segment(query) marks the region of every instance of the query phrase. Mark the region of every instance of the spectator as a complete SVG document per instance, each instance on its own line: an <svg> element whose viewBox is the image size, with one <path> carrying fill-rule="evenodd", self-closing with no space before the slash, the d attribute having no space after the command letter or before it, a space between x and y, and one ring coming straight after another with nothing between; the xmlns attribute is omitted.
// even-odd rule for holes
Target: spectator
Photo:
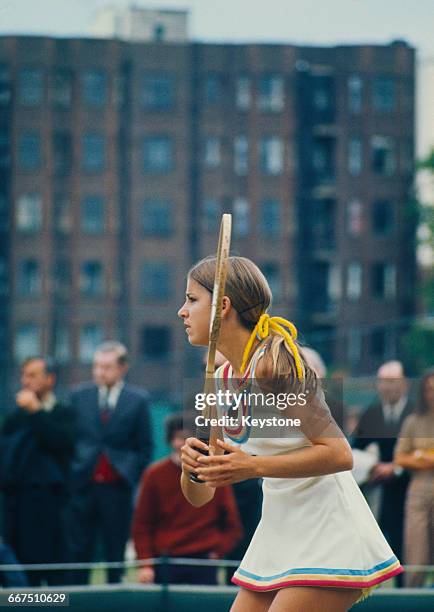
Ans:
<svg viewBox="0 0 434 612"><path fill-rule="evenodd" d="M66 562L70 560L68 553L66 516L68 497L68 475L74 440L74 415L70 407L59 403L54 393L56 378L53 365L49 359L41 357L31 357L23 363L21 373L21 389L16 396L16 407L6 419L3 426L1 477L4 495L4 530L5 542L9 544L20 562L26 564ZM27 575L30 586L39 586L45 580L48 585L64 584L67 580L63 572L51 571L29 571Z"/></svg>
<svg viewBox="0 0 434 612"><path fill-rule="evenodd" d="M232 489L228 486L217 489L214 497L205 510L191 506L184 497L180 485L181 467L180 452L188 433L183 428L182 415L173 415L167 420L166 431L167 439L172 449L170 456L153 464L143 474L138 501L133 520L132 535L138 559L147 559L167 555L171 557L222 558L240 539L242 532L238 513ZM216 567L171 565L169 569L168 581L172 583L199 584L216 584ZM159 565L146 564L139 569L138 580L144 583L162 582L164 568Z"/></svg>
<svg viewBox="0 0 434 612"><path fill-rule="evenodd" d="M72 393L71 400L77 415L78 427L78 439L72 465L72 483L73 497L71 509L71 531L74 550L74 557L77 562L92 562L97 534L101 535L106 560L110 562L123 562L125 548L130 528L134 490L143 469L149 461L152 453L151 431L148 410L148 398L145 392L124 382L128 367L128 357L126 348L118 342L105 342L96 351L93 363L93 383L84 384ZM109 583L120 582L122 575L122 569L112 568L108 570ZM89 573L86 569L76 572L75 581L79 584L88 583Z"/></svg>
<svg viewBox="0 0 434 612"><path fill-rule="evenodd" d="M16 565L16 569L12 570L4 570L0 571L0 586L4 588L21 587L27 587L28 585L27 577L20 567L14 554L11 548L0 540L0 565Z"/></svg>
<svg viewBox="0 0 434 612"><path fill-rule="evenodd" d="M404 560L407 565L434 565L434 369L430 369L422 378L420 382L418 402L415 413L407 417L403 424L395 451L395 460L398 465L411 471L411 481L408 489L405 510ZM408 572L405 577L406 586L423 586L425 575L421 572Z"/></svg>
<svg viewBox="0 0 434 612"><path fill-rule="evenodd" d="M408 399L408 384L405 377L402 364L398 361L389 361L381 366L377 373L377 388L380 400L369 407L363 414L354 433L353 448L364 450L375 441L379 447L379 460L371 469L368 483L380 487L382 492L379 513L379 525L399 559L402 554L403 529L405 496L408 483L408 474L393 463L393 453L399 431L404 420L413 411Z"/></svg>

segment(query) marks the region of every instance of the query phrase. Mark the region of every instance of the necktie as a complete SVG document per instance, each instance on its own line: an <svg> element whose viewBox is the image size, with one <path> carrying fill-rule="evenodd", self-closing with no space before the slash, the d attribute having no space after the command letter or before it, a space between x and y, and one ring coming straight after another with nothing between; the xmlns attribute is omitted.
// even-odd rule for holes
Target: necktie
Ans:
<svg viewBox="0 0 434 612"><path fill-rule="evenodd" d="M109 420L111 412L109 402L108 403L109 395L109 390L105 389L101 395L100 398L99 406L100 412L100 417L102 422L105 423Z"/></svg>

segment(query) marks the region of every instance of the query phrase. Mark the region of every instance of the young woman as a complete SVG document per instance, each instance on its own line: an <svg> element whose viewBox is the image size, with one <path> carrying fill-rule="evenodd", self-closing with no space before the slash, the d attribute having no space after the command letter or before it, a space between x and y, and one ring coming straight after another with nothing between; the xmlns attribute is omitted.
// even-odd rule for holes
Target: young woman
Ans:
<svg viewBox="0 0 434 612"><path fill-rule="evenodd" d="M407 493L405 509L404 544L404 560L410 565L429 565L434 563L434 407L434 369L430 369L422 376L419 386L419 397L415 412L407 417L403 424L395 450L395 462L412 473L411 481ZM422 587L426 578L426 574L422 572L409 572L406 576L406 587Z"/></svg>
<svg viewBox="0 0 434 612"><path fill-rule="evenodd" d="M187 439L182 450L183 471L180 483L185 497L195 506L203 506L214 496L215 488L255 477L263 478L264 501L261 520L244 557L232 580L241 587L231 612L281 612L289 610L344 612L376 585L401 572L402 568L384 538L351 474L352 456L350 447L330 416L320 392L301 412L301 429L296 437L274 436L266 438L252 437L246 428L225 429L225 441L218 441L218 449L212 449L196 438ZM267 315L272 296L266 279L254 263L243 257L231 257L223 302L222 321L218 348L229 361L216 371L216 384L230 388L235 379L269 388L270 380L275 380L280 391L285 380L288 389L305 385L312 389L315 377L298 350L295 327L288 321ZM188 274L186 301L177 313L183 320L191 345L207 346L215 265L215 258L211 257L197 263ZM189 478L190 472L198 473L204 484L194 483ZM211 452L209 456L202 455L197 449Z"/></svg>

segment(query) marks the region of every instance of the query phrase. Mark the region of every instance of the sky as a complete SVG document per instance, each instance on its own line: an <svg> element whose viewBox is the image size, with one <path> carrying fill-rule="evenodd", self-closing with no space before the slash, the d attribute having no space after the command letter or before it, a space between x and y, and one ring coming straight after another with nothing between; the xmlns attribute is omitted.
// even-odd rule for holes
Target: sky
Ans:
<svg viewBox="0 0 434 612"><path fill-rule="evenodd" d="M158 8L182 8L190 10L190 37L196 40L238 42L279 42L301 44L387 43L396 39L403 39L416 47L418 54L418 152L423 155L434 143L434 0L150 0L135 0L134 4ZM0 0L0 34L44 34L60 36L87 36L96 11L106 6L122 7L134 3L123 0Z"/></svg>

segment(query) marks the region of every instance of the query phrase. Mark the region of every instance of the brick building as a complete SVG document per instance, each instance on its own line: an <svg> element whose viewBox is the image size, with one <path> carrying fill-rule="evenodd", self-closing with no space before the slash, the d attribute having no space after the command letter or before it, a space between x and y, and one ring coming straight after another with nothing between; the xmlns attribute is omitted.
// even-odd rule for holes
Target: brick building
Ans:
<svg viewBox="0 0 434 612"><path fill-rule="evenodd" d="M11 388L16 363L29 354L42 351L54 354L60 364L63 384L89 378L89 362L95 345L105 338L120 338L132 351L131 381L145 384L156 393L176 395L185 374L198 370L199 352L190 348L176 313L183 300L186 270L194 260L215 250L220 213L233 212L233 252L253 258L264 270L275 293L274 312L287 315L299 325L306 340L322 352L328 363L356 373L369 373L383 359L397 355L399 336L413 314L415 277L414 219L411 206L414 148L414 50L401 40L385 46L304 47L288 45L245 45L153 42L133 43L119 40L0 37L0 326L1 386Z"/></svg>

